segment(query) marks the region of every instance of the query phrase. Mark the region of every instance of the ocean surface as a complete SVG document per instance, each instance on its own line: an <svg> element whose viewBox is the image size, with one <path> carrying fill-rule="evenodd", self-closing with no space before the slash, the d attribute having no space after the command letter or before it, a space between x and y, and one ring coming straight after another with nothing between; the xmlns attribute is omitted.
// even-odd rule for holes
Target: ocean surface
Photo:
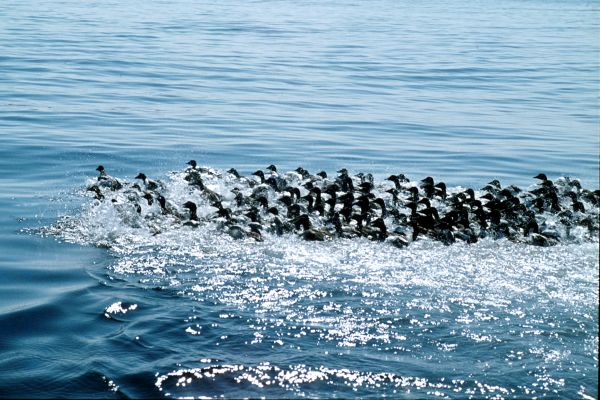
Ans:
<svg viewBox="0 0 600 400"><path fill-rule="evenodd" d="M0 7L0 398L280 397L449 398L598 398L598 240L576 241L543 248L500 240L448 246L422 239L403 250L362 239L339 239L322 243L306 242L296 237L269 237L263 242L237 241L214 230L174 229L158 236L123 223L106 209L95 207L86 186L97 177L96 167L102 163L112 175L131 182L139 171L165 182L190 159L219 170L236 167L244 176L275 163L283 172L301 166L312 172L342 169L373 174L378 181L400 172L417 181L429 175L453 188L480 188L493 179L529 189L537 173L578 178L586 189L599 188L600 3L596 1L270 1L3 1ZM172 181L170 191L185 194Z"/></svg>

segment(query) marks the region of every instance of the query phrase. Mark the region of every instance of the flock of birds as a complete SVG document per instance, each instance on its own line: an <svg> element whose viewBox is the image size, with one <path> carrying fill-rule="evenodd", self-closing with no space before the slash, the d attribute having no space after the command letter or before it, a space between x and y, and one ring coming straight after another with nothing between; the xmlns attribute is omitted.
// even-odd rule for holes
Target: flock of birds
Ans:
<svg viewBox="0 0 600 400"><path fill-rule="evenodd" d="M579 180L561 176L553 183L543 172L533 178L540 181L532 190L527 191L513 185L503 188L498 180L493 180L477 192L472 189L448 191L444 182L435 182L432 176L412 183L404 174L391 175L380 183L375 183L372 174L359 173L352 176L346 169L339 170L334 178L323 171L313 175L301 167L283 174L273 165L244 177L233 168L225 172L200 166L192 159L185 170L175 173L186 185L185 193L190 199L184 202L169 198L170 191L162 181L149 179L143 172L137 175L133 183L110 176L102 165L98 166L99 177L87 189L100 202L109 202L147 219L158 218L171 224L197 228L212 222L235 239L250 238L261 242L266 232L277 235L296 234L307 240L320 241L329 239L362 237L403 247L425 236L448 245L458 241L474 243L485 236L542 246L550 246L573 237L575 231L589 238L597 238L599 229L598 214L600 190L591 191L582 187ZM153 233L160 234L162 229L156 226ZM200 207L207 212L199 216Z"/></svg>

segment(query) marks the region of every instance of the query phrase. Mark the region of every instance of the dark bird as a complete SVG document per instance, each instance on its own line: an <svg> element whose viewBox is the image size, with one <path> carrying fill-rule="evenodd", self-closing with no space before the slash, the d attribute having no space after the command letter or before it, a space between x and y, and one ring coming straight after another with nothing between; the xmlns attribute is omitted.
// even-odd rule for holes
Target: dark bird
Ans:
<svg viewBox="0 0 600 400"><path fill-rule="evenodd" d="M234 175L234 177L238 178L239 180L241 177L241 176L235 168L229 168L231 169L227 170L228 173Z"/></svg>
<svg viewBox="0 0 600 400"><path fill-rule="evenodd" d="M95 198L98 200L103 200L105 197L102 193L98 185L92 185L86 189L89 191L95 193Z"/></svg>
<svg viewBox="0 0 600 400"><path fill-rule="evenodd" d="M435 195L441 197L444 201L447 197L447 195L446 186L444 182L438 182L438 183L434 185L434 190Z"/></svg>
<svg viewBox="0 0 600 400"><path fill-rule="evenodd" d="M397 174L399 175L391 175L385 180L388 180L394 183L396 191L397 190L401 190L402 188L401 183L405 183L410 181L402 174Z"/></svg>
<svg viewBox="0 0 600 400"><path fill-rule="evenodd" d="M103 165L100 165L95 169L99 172L99 176L97 178L99 186L100 185L108 187L113 191L122 189L122 184L115 178L107 174L107 173Z"/></svg>
<svg viewBox="0 0 600 400"><path fill-rule="evenodd" d="M303 214L295 218L293 222L296 229L302 228L301 235L304 240L311 241L323 241L332 237L327 230L321 229L317 229L313 228L312 224L308 215L307 214Z"/></svg>
<svg viewBox="0 0 600 400"><path fill-rule="evenodd" d="M152 180L148 179L146 175L145 174L140 172L134 179L138 179L142 180L146 188L146 190L151 191L156 191L159 187L158 183Z"/></svg>
<svg viewBox="0 0 600 400"><path fill-rule="evenodd" d="M263 171L259 170L258 170L254 172L250 175L256 176L260 178L260 183L263 184L265 183L265 175Z"/></svg>
<svg viewBox="0 0 600 400"><path fill-rule="evenodd" d="M184 219L183 218L183 217L175 207L167 201L165 197L161 195L157 195L157 200L160 206L162 214L165 215L170 215L174 217L178 220Z"/></svg>
<svg viewBox="0 0 600 400"><path fill-rule="evenodd" d="M197 214L197 204L191 201L188 201L182 206L188 210L190 215L188 221L187 221L183 224L187 226L197 227L199 224L199 220Z"/></svg>
<svg viewBox="0 0 600 400"><path fill-rule="evenodd" d="M191 160L187 162L188 163L186 164L191 166L191 169L196 169L197 165L197 164L196 160L192 160L194 159Z"/></svg>
<svg viewBox="0 0 600 400"><path fill-rule="evenodd" d="M217 193L213 191L205 186L204 182L199 173L193 171L193 173L187 177L186 176L186 180L189 180L189 185L191 186L198 187L203 195L207 198L210 203L213 203L222 201L222 197ZM189 177L191 179L187 179Z"/></svg>
<svg viewBox="0 0 600 400"><path fill-rule="evenodd" d="M397 232L389 233L386 224L382 218L378 218L373 221L371 225L376 228L380 230L378 235L377 235L376 239L380 241L384 241L394 246L399 248L403 248L408 245L408 241L405 236L403 232Z"/></svg>
<svg viewBox="0 0 600 400"><path fill-rule="evenodd" d="M419 191L417 187L412 187L408 188L409 195L408 200L416 203L419 199Z"/></svg>

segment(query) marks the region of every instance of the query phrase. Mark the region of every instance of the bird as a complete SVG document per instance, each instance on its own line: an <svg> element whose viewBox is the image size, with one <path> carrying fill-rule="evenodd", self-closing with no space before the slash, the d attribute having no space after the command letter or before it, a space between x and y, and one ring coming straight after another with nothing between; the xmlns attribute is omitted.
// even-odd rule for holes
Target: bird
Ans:
<svg viewBox="0 0 600 400"><path fill-rule="evenodd" d="M391 244L396 247L401 248L407 247L409 243L405 236L404 232L399 232L389 233L386 224L382 218L378 218L370 224L380 230L377 240Z"/></svg>
<svg viewBox="0 0 600 400"><path fill-rule="evenodd" d="M327 230L323 229L317 229L313 227L309 217L307 214L303 214L294 219L293 223L297 230L298 230L302 227L301 233L300 234L303 239L309 241L323 241L327 239L331 239L331 235Z"/></svg>
<svg viewBox="0 0 600 400"><path fill-rule="evenodd" d="M115 178L107 174L107 173L103 165L99 165L96 169L99 173L99 175L97 178L98 184L104 186L108 187L113 191L122 189L123 185Z"/></svg>
<svg viewBox="0 0 600 400"><path fill-rule="evenodd" d="M140 179L144 183L146 190L151 191L155 191L159 188L159 184L156 181L148 179L146 175L144 173L140 172L135 178L136 179Z"/></svg>
<svg viewBox="0 0 600 400"><path fill-rule="evenodd" d="M103 200L105 197L102 193L98 185L95 184L90 186L85 190L95 193L95 199L99 200Z"/></svg>
<svg viewBox="0 0 600 400"><path fill-rule="evenodd" d="M199 220L197 214L197 204L191 201L188 201L183 204L183 207L187 209L189 212L189 218L185 223L184 221L184 225L188 226L197 227L199 226Z"/></svg>

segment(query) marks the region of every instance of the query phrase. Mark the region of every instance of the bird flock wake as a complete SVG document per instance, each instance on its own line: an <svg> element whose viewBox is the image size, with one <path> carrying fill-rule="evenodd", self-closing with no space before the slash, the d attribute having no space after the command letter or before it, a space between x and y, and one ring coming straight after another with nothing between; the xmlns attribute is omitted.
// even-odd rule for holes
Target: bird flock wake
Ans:
<svg viewBox="0 0 600 400"><path fill-rule="evenodd" d="M504 187L495 179L479 190L459 188L448 189L444 182L435 182L431 176L417 182L411 181L403 174L392 175L377 183L369 172L352 174L343 168L332 178L324 170L313 175L301 167L283 174L273 165L243 177L234 167L226 171L200 166L192 159L184 170L171 173L171 184L149 178L141 172L131 182L110 176L101 164L97 169L99 176L86 188L94 197L97 205L111 203L124 223L137 226L147 225L155 236L173 227L199 229L212 223L221 231L236 239L264 240L266 235L295 234L306 240L314 241L362 237L403 248L423 238L439 241L447 245L460 241L472 244L483 238L500 239L541 246L549 246L564 242L583 240L597 240L599 228L598 215L600 191L584 189L578 179L559 177L553 182L543 172L534 177L539 182L528 191L513 185ZM173 185L184 189L174 194Z"/></svg>

